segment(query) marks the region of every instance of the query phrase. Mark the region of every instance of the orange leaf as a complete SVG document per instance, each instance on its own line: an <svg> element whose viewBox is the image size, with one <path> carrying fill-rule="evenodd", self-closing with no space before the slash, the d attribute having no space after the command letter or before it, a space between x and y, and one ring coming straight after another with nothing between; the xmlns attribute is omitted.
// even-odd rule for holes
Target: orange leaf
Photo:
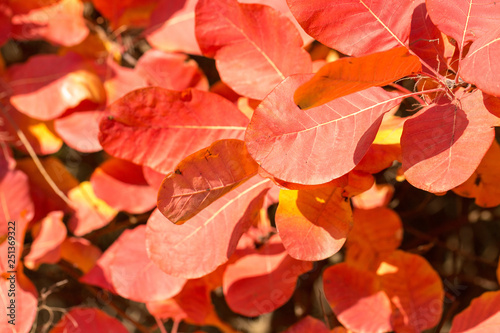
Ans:
<svg viewBox="0 0 500 333"><path fill-rule="evenodd" d="M29 254L24 259L25 266L32 270L38 269L39 265L43 263L55 263L59 261L61 257L61 245L67 234L66 227L62 220L64 215L62 211L54 211L32 228L32 232L34 239Z"/></svg>
<svg viewBox="0 0 500 333"><path fill-rule="evenodd" d="M291 326L285 331L282 333L296 333L309 332L322 333L326 333L330 332L326 326L323 322L309 315L307 315L299 321Z"/></svg>
<svg viewBox="0 0 500 333"><path fill-rule="evenodd" d="M276 224L279 234L288 253L294 258L301 260L321 260L329 257L339 251L343 245L352 226L352 211L348 200L342 196L343 189L335 186L326 186L311 190L280 190L279 204L276 214Z"/></svg>
<svg viewBox="0 0 500 333"><path fill-rule="evenodd" d="M462 196L470 198L475 198L475 202L478 206L485 207L494 207L500 204L500 171L500 147L497 141L495 139L477 168L467 181L452 190Z"/></svg>
<svg viewBox="0 0 500 333"><path fill-rule="evenodd" d="M71 237L67 237L61 245L61 258L70 263L84 273L86 273L91 270L98 260L102 253L100 249L92 244L91 242L84 238Z"/></svg>
<svg viewBox="0 0 500 333"><path fill-rule="evenodd" d="M391 200L395 190L393 186L389 184L373 184L373 186L368 190L360 194L355 196L351 199L354 207L361 209L370 209L380 207L387 206Z"/></svg>
<svg viewBox="0 0 500 333"><path fill-rule="evenodd" d="M402 223L399 217L393 210L383 207L369 209L355 209L353 214L354 224L353 228L349 235L347 245L346 262L356 265L365 269L374 270L379 264L381 259L391 254L401 243L403 234Z"/></svg>
<svg viewBox="0 0 500 333"><path fill-rule="evenodd" d="M395 309L392 315L391 321L393 325L393 330L397 332L421 332L438 324L442 314L442 309L444 296L444 292L440 277L428 262L423 257L397 250L393 254L382 262L377 271L380 281L382 287L389 297Z"/></svg>
<svg viewBox="0 0 500 333"><path fill-rule="evenodd" d="M452 323L450 333L467 333L498 332L498 328L500 327L500 291L495 291L493 292L485 292L479 297L472 300L470 305L463 311L457 315L455 317Z"/></svg>
<svg viewBox="0 0 500 333"><path fill-rule="evenodd" d="M307 109L321 105L338 98L376 86L383 86L401 78L421 71L421 64L419 58L408 53L408 49L404 47L399 47L386 51L380 52L357 58L352 57L342 58L334 62L328 63L319 70L312 79L299 87L294 94L294 102L302 109Z"/></svg>
<svg viewBox="0 0 500 333"><path fill-rule="evenodd" d="M158 193L158 209L169 219L175 223L187 221L213 202L257 173L258 165L249 155L243 141L232 139L217 141L207 148L190 155L177 165L175 172L168 174L162 183Z"/></svg>
<svg viewBox="0 0 500 333"><path fill-rule="evenodd" d="M392 331L392 326L390 320L392 311L390 301L384 291L382 291L380 285L374 272L365 271L351 266L346 263L340 263L326 269L323 274L323 283L325 295L333 311L336 315L340 323L347 328L356 332L381 332Z"/></svg>

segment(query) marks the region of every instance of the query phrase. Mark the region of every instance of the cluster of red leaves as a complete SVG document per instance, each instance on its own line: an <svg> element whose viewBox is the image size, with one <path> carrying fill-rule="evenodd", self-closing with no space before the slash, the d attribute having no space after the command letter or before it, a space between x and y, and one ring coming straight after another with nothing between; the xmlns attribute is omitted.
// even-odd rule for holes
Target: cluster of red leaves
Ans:
<svg viewBox="0 0 500 333"><path fill-rule="evenodd" d="M478 205L489 208L500 204L499 181L500 146L495 141L494 126L500 125L500 67L493 59L500 56L500 3L488 1L394 0L359 1L347 0L181 0L115 1L93 0L93 4L113 29L125 26L139 27L152 48L143 54L132 69L119 66L120 50L98 25L89 30L83 18L83 4L78 0L55 0L48 3L36 1L3 1L0 5L0 41L43 39L59 47L57 54L35 55L23 63L1 68L0 175L1 229L2 309L8 301L7 221L16 221L17 253L17 332L28 332L36 317L38 291L22 271L65 260L83 272L79 282L94 285L132 301L143 302L158 320L170 319L201 325L214 325L227 332L234 330L218 318L209 294L220 287L230 310L251 317L272 312L290 300L300 276L312 270L313 262L329 258L345 247L345 259L322 272L324 294L341 325L332 332L419 332L434 327L441 320L444 292L440 277L423 257L398 250L403 232L400 217L387 206L392 196L390 187L377 185L373 176L400 160L400 176L419 189L438 194L452 189L458 195L475 198ZM453 319L451 332L472 332L499 324L500 292L489 292L474 300L468 308ZM127 331L122 324L96 308L74 308L51 331ZM156 207L145 224L125 232L103 253L84 236L109 224L120 211L130 214L146 214ZM40 157L58 152L64 144L84 154L104 150L109 156L86 181L79 182L56 157ZM347 56L336 61L314 60L304 47L314 39ZM204 73L187 54L213 58L222 83L210 86ZM307 315L286 332L331 331L322 322ZM399 119L395 114L403 99L414 96L420 104L413 116ZM413 80L417 91L411 92L394 81ZM273 228L266 208L278 202ZM33 239L28 251L22 251L27 231ZM13 328L3 319L0 326L3 332ZM12 147L23 157L13 159Z"/></svg>

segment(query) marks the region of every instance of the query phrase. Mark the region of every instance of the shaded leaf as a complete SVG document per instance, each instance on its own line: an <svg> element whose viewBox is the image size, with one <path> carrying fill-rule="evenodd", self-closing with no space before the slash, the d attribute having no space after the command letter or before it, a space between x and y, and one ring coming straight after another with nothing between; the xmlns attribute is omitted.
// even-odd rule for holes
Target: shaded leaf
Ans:
<svg viewBox="0 0 500 333"><path fill-rule="evenodd" d="M457 0L451 5L447 0L426 0L426 4L428 12L433 22L442 32L456 40L459 48L463 50L465 44L488 34L490 30L497 28L500 17L500 3L493 2L489 0Z"/></svg>
<svg viewBox="0 0 500 333"><path fill-rule="evenodd" d="M494 139L495 133L492 127L498 123L498 118L494 117L488 110L481 91L477 90L472 93L466 94L450 103L444 97L435 104L426 107L413 118L405 121L401 143L403 157L402 166L406 179L415 187L434 193L447 191L465 182L475 170Z"/></svg>
<svg viewBox="0 0 500 333"><path fill-rule="evenodd" d="M495 139L477 168L467 181L452 190L462 196L470 198L475 198L475 202L478 206L485 207L494 207L500 204L500 187L497 185L500 184L500 173L498 172L500 169L500 147L498 143Z"/></svg>
<svg viewBox="0 0 500 333"><path fill-rule="evenodd" d="M299 321L291 326L285 331L282 333L296 333L307 332L326 333L330 332L326 326L323 322L309 315L307 315Z"/></svg>
<svg viewBox="0 0 500 333"><path fill-rule="evenodd" d="M495 61L490 60L500 57L500 27L479 38L472 44L466 57L460 63L460 68L459 75L467 82L475 85L484 92L496 96L500 96L500 84L498 78L498 74L500 70L500 65ZM500 3L496 5L499 12L499 16L495 24L497 27L500 19Z"/></svg>
<svg viewBox="0 0 500 333"><path fill-rule="evenodd" d="M118 211L125 211L134 214L144 213L154 208L156 204L156 199L157 191L148 184L142 172L142 167L127 161L115 158L110 158L95 169L91 176L90 181L97 197L103 200L114 209Z"/></svg>
<svg viewBox="0 0 500 333"><path fill-rule="evenodd" d="M345 54L356 56L361 56L376 52L385 51L400 46L407 46L409 37L411 17L416 3L410 0L378 0L374 1L342 0L338 1L322 0L312 2L305 0L286 0L292 12L307 33L322 43Z"/></svg>
<svg viewBox="0 0 500 333"><path fill-rule="evenodd" d="M346 263L340 263L326 269L323 274L323 286L326 297L333 311L341 324L350 330L364 332L384 332L393 330L391 323L391 315L392 311L390 301L387 295L381 289L380 285L374 272L365 271L351 266Z"/></svg>
<svg viewBox="0 0 500 333"><path fill-rule="evenodd" d="M174 225L157 210L153 212L148 221L148 228L146 234L146 244L150 259L168 274L188 278L197 278L213 271L220 265L226 262L234 251L241 236L259 217L259 213L266 193L272 184L269 180L263 180L260 176L255 176L216 201L186 223L179 225Z"/></svg>
<svg viewBox="0 0 500 333"><path fill-rule="evenodd" d="M361 209L370 209L374 208L387 206L391 200L395 190L393 186L389 184L374 184L369 190L362 193L356 196L351 199L354 207Z"/></svg>
<svg viewBox="0 0 500 333"><path fill-rule="evenodd" d="M108 332L127 333L128 331L119 320L110 316L101 310L94 308L74 308L66 313L63 317L50 331L50 333L81 332L85 332L104 333Z"/></svg>
<svg viewBox="0 0 500 333"><path fill-rule="evenodd" d="M351 57L342 58L336 61L328 63L317 72L312 79L299 87L294 94L294 101L302 110L318 106L338 98L376 86L383 86L403 77L420 72L422 68L419 58L409 54L407 47L399 47L391 50L376 53L357 58Z"/></svg>
<svg viewBox="0 0 500 333"><path fill-rule="evenodd" d="M184 222L196 215L206 207L257 173L258 166L248 153L243 141L230 139L217 141L207 148L199 151L187 157L175 168L175 172L168 174L163 181L158 193L158 209L173 223Z"/></svg>
<svg viewBox="0 0 500 333"><path fill-rule="evenodd" d="M97 261L100 257L102 253L100 249L92 244L91 242L84 238L71 237L67 237L61 245L61 258L70 263L81 271L85 274L93 268Z"/></svg>
<svg viewBox="0 0 500 333"><path fill-rule="evenodd" d="M393 210L383 207L369 209L355 209L353 215L354 225L349 235L347 243L347 249L345 261L351 264L367 270L375 270L383 259L389 255L400 246L403 236L403 231L401 219Z"/></svg>
<svg viewBox="0 0 500 333"><path fill-rule="evenodd" d="M63 212L59 211L52 212L38 224L34 226L31 230L34 239L31 245L29 254L24 257L24 263L26 267L32 270L38 269L39 265L43 263L55 263L59 261L61 257L61 245L66 237L67 235L66 227L63 222Z"/></svg>
<svg viewBox="0 0 500 333"><path fill-rule="evenodd" d="M181 52L198 55L202 55L195 37L195 15L194 10L198 0L161 0L156 7L151 16L151 20L149 28L144 32L147 40L154 48L168 52Z"/></svg>
<svg viewBox="0 0 500 333"><path fill-rule="evenodd" d="M291 95L301 85L310 79L313 75L297 75L286 78L257 108L247 129L245 139L249 152L262 168L277 178L288 182L311 185L326 183L351 171L366 153L375 137L384 113L400 103L401 99L397 93L389 93L378 87L374 87L340 98L318 107L307 110L300 110L295 104Z"/></svg>
<svg viewBox="0 0 500 333"><path fill-rule="evenodd" d="M472 300L470 305L463 311L454 317L450 331L450 333L470 333L493 332L500 327L500 312L497 310L500 309L500 291L495 291L493 292L485 292L479 297Z"/></svg>
<svg viewBox="0 0 500 333"><path fill-rule="evenodd" d="M114 255L109 268L109 271L114 288L119 295L125 298L140 302L156 301L172 297L179 293L186 282L186 279L179 278L168 275L162 271L154 263L149 260L146 250L145 235L146 229L146 225L141 225L132 230L125 230L117 240L118 248L114 250Z"/></svg>
<svg viewBox="0 0 500 333"><path fill-rule="evenodd" d="M175 166L183 157L209 145L215 140L227 138L242 138L247 124L248 120L233 104L218 95L207 92L192 90L186 90L181 92L152 87L133 91L117 101L108 108L106 117L101 120L99 139L101 144L106 151L112 155L135 163L148 166L158 171L166 173L172 171Z"/></svg>
<svg viewBox="0 0 500 333"><path fill-rule="evenodd" d="M448 39L433 23L428 13L425 1L419 1L420 3L416 6L411 19L411 28L409 40L410 49L420 58L438 72L441 73L446 70L454 54L455 46ZM424 66L423 65L423 70L427 72L431 71ZM448 3L447 7L454 7Z"/></svg>
<svg viewBox="0 0 500 333"><path fill-rule="evenodd" d="M379 172L392 166L395 160L402 160L401 153L401 147L399 144L387 145L372 144L363 158L354 169L356 171L361 171L366 172L371 174L375 174Z"/></svg>
<svg viewBox="0 0 500 333"><path fill-rule="evenodd" d="M397 250L389 257L387 257L377 270L377 274L380 278L381 285L391 300L396 309L393 313L391 320L394 331L416 332L421 332L436 326L441 318L443 305L444 293L442 282L440 277L432 267L423 257Z"/></svg>
<svg viewBox="0 0 500 333"><path fill-rule="evenodd" d="M258 4L240 4L235 0L222 0L216 1L200 0L196 8L196 36L201 49L204 55L215 58L217 68L222 80L238 93L248 97L261 100L277 85L288 76L294 74L311 72L311 62L309 54L302 47L302 39L292 22L281 13L270 7Z"/></svg>
<svg viewBox="0 0 500 333"><path fill-rule="evenodd" d="M279 203L275 218L278 232L289 255L294 258L301 260L321 260L329 257L339 251L343 245L352 226L352 213L349 201L342 196L343 189L335 186L325 186L312 190L302 190L294 191L284 190L280 191Z"/></svg>
<svg viewBox="0 0 500 333"><path fill-rule="evenodd" d="M290 257L285 250L278 236L275 235L261 248L239 259L234 263L228 265L225 271L223 281L223 290L225 298L229 306L234 312L250 317L272 312L287 302L293 294L298 276L312 269L312 262L299 261Z"/></svg>
<svg viewBox="0 0 500 333"><path fill-rule="evenodd" d="M187 55L176 53L168 53L158 50L151 49L144 53L139 59L135 67L135 71L146 80L147 85L158 86L166 89L179 90L183 90L187 88L192 87L202 90L208 90L208 81L194 60L187 57Z"/></svg>

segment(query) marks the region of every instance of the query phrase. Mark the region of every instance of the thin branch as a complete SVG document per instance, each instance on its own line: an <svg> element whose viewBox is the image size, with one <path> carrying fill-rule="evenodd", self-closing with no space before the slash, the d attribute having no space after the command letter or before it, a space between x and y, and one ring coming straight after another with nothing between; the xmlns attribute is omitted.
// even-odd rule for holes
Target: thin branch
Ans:
<svg viewBox="0 0 500 333"><path fill-rule="evenodd" d="M35 152L29 141L26 137L21 129L17 125L10 115L4 104L0 102L0 107L5 117L14 129L19 138L27 150L30 156L33 160L37 168L42 176L57 195L70 207L75 207L71 201L58 187L47 172Z"/></svg>

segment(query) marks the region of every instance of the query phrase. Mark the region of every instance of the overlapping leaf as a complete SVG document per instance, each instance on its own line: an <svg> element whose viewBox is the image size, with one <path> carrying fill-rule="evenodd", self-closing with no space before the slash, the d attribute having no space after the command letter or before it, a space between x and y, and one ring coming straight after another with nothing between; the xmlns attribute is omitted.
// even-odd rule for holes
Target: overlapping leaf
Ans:
<svg viewBox="0 0 500 333"><path fill-rule="evenodd" d="M498 74L500 70L500 66L497 61L492 61L500 56L500 27L479 38L472 44L466 57L460 62L460 76L467 82L475 85L484 92L496 96L500 96L500 84L498 78ZM500 21L500 2L498 5L499 17L495 27Z"/></svg>
<svg viewBox="0 0 500 333"><path fill-rule="evenodd" d="M401 99L397 93L386 92L382 88L374 87L332 101L318 107L303 111L295 105L292 95L296 88L311 78L311 75L295 75L287 78L262 102L256 110L248 127L245 139L249 152L262 168L277 178L289 182L309 185L326 183L351 171L361 160L369 148L375 137L384 113L400 103Z"/></svg>
<svg viewBox="0 0 500 333"><path fill-rule="evenodd" d="M462 196L475 198L475 202L478 206L485 207L494 207L500 204L500 189L498 185L500 181L500 173L498 172L500 169L500 145L494 140L491 146L483 158L481 162L469 179L459 186L453 189L454 192Z"/></svg>
<svg viewBox="0 0 500 333"><path fill-rule="evenodd" d="M39 55L32 57L24 64L18 64L10 67L7 74L10 78L9 83L12 93L10 101L18 110L31 117L41 120L51 120L61 115L69 108L75 107L84 100L88 100L98 103L105 101L105 94L102 84L97 75L87 69L81 58L75 54L69 53L63 56L51 55Z"/></svg>
<svg viewBox="0 0 500 333"><path fill-rule="evenodd" d="M463 50L464 45L468 42L473 41L486 35L492 30L498 27L500 20L500 4L494 1L486 0L458 0L451 4L445 0L427 0L426 4L429 15L436 26L444 33L457 41L459 48Z"/></svg>
<svg viewBox="0 0 500 333"><path fill-rule="evenodd" d="M96 152L102 150L101 146L98 139L98 135L99 123L104 112L95 110L97 111L77 111L54 120L54 128L56 132L64 141L68 146L80 152L87 153Z"/></svg>
<svg viewBox="0 0 500 333"><path fill-rule="evenodd" d="M141 225L132 230L126 230L114 244L118 245L110 265L109 270L113 286L118 294L125 298L140 302L156 301L172 297L179 293L186 282L186 279L170 276L165 273L149 260L146 250L145 240L146 225Z"/></svg>
<svg viewBox="0 0 500 333"><path fill-rule="evenodd" d="M444 98L426 108L413 118L406 121L404 127L401 142L403 157L403 169L406 179L414 186L430 192L444 192L457 186L466 181L475 170L494 139L494 130L492 126L499 124L499 118L493 116L488 110L487 97L477 90L472 93L466 94L451 103Z"/></svg>
<svg viewBox="0 0 500 333"><path fill-rule="evenodd" d="M354 56L361 56L376 52L385 51L395 47L407 45L410 32L410 25L412 13L417 2L409 0L377 0L373 1L343 0L338 1L322 0L312 2L307 0L287 0L292 12L306 32L324 44L346 54Z"/></svg>
<svg viewBox="0 0 500 333"><path fill-rule="evenodd" d="M186 90L181 92L152 87L133 91L111 105L107 111L108 116L101 121L99 138L104 150L117 157L150 167L158 171L166 173L172 171L176 164L185 156L210 145L215 140L227 138L242 138L248 120L233 104L219 96L211 93L194 90Z"/></svg>
<svg viewBox="0 0 500 333"><path fill-rule="evenodd" d="M59 1L39 2L40 8L33 8L25 12L23 11L19 12L15 11L11 19L12 23L12 37L17 40L28 40L45 39L54 44L68 46L75 45L81 42L88 35L89 31L83 16L84 4L78 0L63 0Z"/></svg>
<svg viewBox="0 0 500 333"><path fill-rule="evenodd" d="M282 14L270 7L258 4L240 4L235 0L222 0L218 1L200 0L196 8L196 36L201 49L204 55L215 58L218 71L223 81L239 94L261 100L277 85L289 75L300 73L309 73L312 68L309 54L302 49L302 39L292 22Z"/></svg>
<svg viewBox="0 0 500 333"><path fill-rule="evenodd" d="M282 333L296 333L307 332L326 333L330 332L326 326L323 322L309 315L307 315L299 321L290 327Z"/></svg>
<svg viewBox="0 0 500 333"><path fill-rule="evenodd" d="M343 58L325 65L316 73L312 79L298 88L294 95L294 102L302 109L306 109L320 105L341 97L375 86L383 86L403 77L420 72L422 67L419 58L409 54L407 48L403 47L400 47L387 51L380 52L357 58L351 57Z"/></svg>
<svg viewBox="0 0 500 333"><path fill-rule="evenodd" d="M49 333L60 333L80 331L100 333L112 332L121 333L127 333L128 331L119 320L110 316L101 310L94 308L74 308L66 313L60 321L53 326Z"/></svg>
<svg viewBox="0 0 500 333"><path fill-rule="evenodd" d="M148 221L148 227L146 235L146 241L149 257L155 263L166 273L187 278L193 278L200 277L213 271L220 265L226 262L234 251L241 236L259 217L259 213L266 193L272 184L270 180L265 180L258 176L254 177L213 203L194 217L188 222L181 225L174 225L157 210L153 212Z"/></svg>
<svg viewBox="0 0 500 333"><path fill-rule="evenodd" d="M34 238L29 254L24 257L24 263L26 267L32 270L36 270L41 263L55 263L59 261L61 257L61 246L67 235L66 228L62 220L63 216L63 212L59 211L55 211L50 213L37 225L31 229Z"/></svg>
<svg viewBox="0 0 500 333"><path fill-rule="evenodd" d="M97 197L103 200L117 211L125 211L134 214L140 214L155 208L157 191L148 184L142 173L142 167L127 161L115 158L111 158L106 161L96 168L91 176L90 181Z"/></svg>
<svg viewBox="0 0 500 333"><path fill-rule="evenodd" d="M391 323L391 314L392 312L390 300L380 287L375 273L359 269L344 263L340 263L326 269L323 274L323 286L326 297L340 323L350 330L364 332L385 332L393 330Z"/></svg>
<svg viewBox="0 0 500 333"><path fill-rule="evenodd" d="M223 290L227 303L232 310L246 316L253 317L273 311L287 302L294 291L298 276L312 269L312 262L299 261L290 257L285 250L278 236L274 235L262 248L239 259L233 264L228 265L224 274L223 285Z"/></svg>
<svg viewBox="0 0 500 333"><path fill-rule="evenodd" d="M187 157L176 167L174 172L166 176L160 187L158 194L158 209L171 221L175 223L187 221L213 202L239 185L257 173L258 166L248 153L243 141L229 139L217 141L207 148L199 151Z"/></svg>
<svg viewBox="0 0 500 333"><path fill-rule="evenodd" d="M493 332L500 327L500 313L498 310L500 307L500 294L499 290L494 292L485 292L479 297L472 300L470 306L456 316L453 321L451 326L450 333L468 333Z"/></svg>
<svg viewBox="0 0 500 333"><path fill-rule="evenodd" d="M99 258L100 258L102 253L100 249L84 238L71 237L67 237L61 245L61 258L70 263L84 273L89 272L94 266Z"/></svg>
<svg viewBox="0 0 500 333"><path fill-rule="evenodd" d="M279 204L276 214L276 224L279 234L288 253L291 257L301 260L321 260L329 257L339 251L345 242L352 225L352 211L348 200L342 196L343 189L335 186L326 186L311 190L280 190Z"/></svg>

